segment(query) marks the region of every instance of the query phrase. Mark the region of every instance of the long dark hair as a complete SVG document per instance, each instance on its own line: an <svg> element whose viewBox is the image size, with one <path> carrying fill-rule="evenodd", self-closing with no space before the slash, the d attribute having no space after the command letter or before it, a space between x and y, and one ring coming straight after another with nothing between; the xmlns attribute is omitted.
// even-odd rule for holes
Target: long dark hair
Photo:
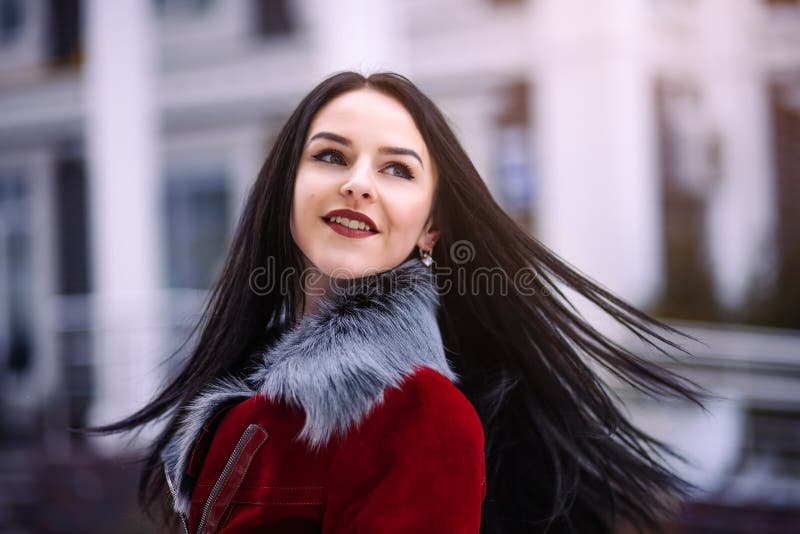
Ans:
<svg viewBox="0 0 800 534"><path fill-rule="evenodd" d="M638 527L656 527L691 486L664 466L664 458L678 453L634 427L615 404L611 394L590 365L595 363L647 394L679 396L701 405L704 395L697 385L639 357L601 333L583 319L558 286L572 288L650 345L681 348L666 335L680 332L636 309L565 263L512 220L497 204L436 105L404 76L384 72L365 77L355 72L342 72L325 79L302 100L280 131L249 194L222 271L212 290L194 332L197 342L180 373L143 408L120 422L92 429L104 433L130 430L168 418L165 426L147 453L139 489L142 505L149 510L164 506L166 490L159 453L173 433L186 404L215 377L244 374L252 354L281 335L282 317L294 318L305 302L296 276L291 291L252 291L251 275L270 263L279 272L301 272L304 259L290 236L289 224L295 175L309 125L319 109L333 98L347 91L368 87L397 99L413 117L436 167L438 182L432 215L441 233L433 254L440 288L456 276L474 279L477 272L530 273L528 291L442 291L439 322L448 359L462 378L460 387L476 409L484 425L486 440L487 494L482 515L482 533L608 531L622 520ZM466 246L466 259L453 251Z"/></svg>

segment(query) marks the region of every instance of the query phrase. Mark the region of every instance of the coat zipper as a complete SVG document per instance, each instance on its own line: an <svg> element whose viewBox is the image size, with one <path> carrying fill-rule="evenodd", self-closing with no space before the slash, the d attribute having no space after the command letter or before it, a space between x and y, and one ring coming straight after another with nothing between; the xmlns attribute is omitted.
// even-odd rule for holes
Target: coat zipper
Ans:
<svg viewBox="0 0 800 534"><path fill-rule="evenodd" d="M168 487L173 497L173 502L177 497L177 492L173 485L172 481L167 470L166 464L164 467L164 472ZM187 522L185 517L183 513L176 512L180 518L184 533L189 534Z"/></svg>
<svg viewBox="0 0 800 534"><path fill-rule="evenodd" d="M258 427L258 424L250 424L243 433L228 460L223 470L212 489L206 501L202 514L198 528L198 534L202 534L204 528L208 518L208 515L217 497L223 486L228 475L235 464L237 459L248 440Z"/></svg>

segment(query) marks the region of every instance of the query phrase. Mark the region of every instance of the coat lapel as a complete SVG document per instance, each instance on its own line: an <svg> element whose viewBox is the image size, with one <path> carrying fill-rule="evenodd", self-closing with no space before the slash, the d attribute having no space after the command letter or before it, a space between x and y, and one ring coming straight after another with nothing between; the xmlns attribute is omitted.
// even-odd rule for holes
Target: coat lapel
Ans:
<svg viewBox="0 0 800 534"><path fill-rule="evenodd" d="M432 270L414 257L389 271L353 280L341 280L321 302L317 313L307 315L258 358L256 368L245 380L221 379L210 386L191 403L175 434L161 453L166 472L176 491L175 510L187 514L192 486L183 476L189 454L206 421L221 408L261 393L274 402L283 402L302 409L307 417L298 438L314 450L324 447L334 436L342 436L382 401L385 388L396 387L419 367L432 367L456 384L459 379L446 361L436 315L439 299Z"/></svg>

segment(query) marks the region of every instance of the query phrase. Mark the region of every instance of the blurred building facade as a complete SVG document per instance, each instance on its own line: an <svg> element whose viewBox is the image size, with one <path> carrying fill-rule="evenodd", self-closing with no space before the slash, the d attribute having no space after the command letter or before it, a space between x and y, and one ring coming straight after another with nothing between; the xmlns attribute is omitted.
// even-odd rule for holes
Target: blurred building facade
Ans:
<svg viewBox="0 0 800 534"><path fill-rule="evenodd" d="M793 0L346 0L332 4L318 0L1 0L0 11L0 481L0 527L18 499L34 502L38 493L24 474L30 443L50 462L68 463L85 444L64 430L67 425L110 423L142 406L180 359L160 364L188 331L219 268L242 203L275 134L301 96L325 76L339 70L395 70L408 76L440 105L496 198L517 220L562 257L627 300L686 329L710 344L677 368L724 397L707 417L679 404L665 410L629 393L632 414L645 428L678 444L702 465L690 477L712 490L687 519L687 530L745 509L737 522L783 520L800 505L800 151L800 2ZM103 439L94 446L112 457L122 443Z"/></svg>

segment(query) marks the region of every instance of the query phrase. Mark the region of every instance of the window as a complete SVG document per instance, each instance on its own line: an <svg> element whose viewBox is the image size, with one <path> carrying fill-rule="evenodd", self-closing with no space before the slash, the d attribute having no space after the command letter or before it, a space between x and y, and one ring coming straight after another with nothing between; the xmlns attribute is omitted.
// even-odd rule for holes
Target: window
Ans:
<svg viewBox="0 0 800 534"><path fill-rule="evenodd" d="M29 185L22 171L7 170L0 172L0 363L2 367L0 374L25 372L30 367L33 349L32 268L32 231L31 202Z"/></svg>
<svg viewBox="0 0 800 534"><path fill-rule="evenodd" d="M223 171L179 172L170 173L167 179L165 207L168 284L173 288L208 289L220 271L229 236L229 184Z"/></svg>
<svg viewBox="0 0 800 534"><path fill-rule="evenodd" d="M81 63L81 2L77 0L50 0L49 5L49 29L48 33L50 58L53 65L57 67L62 66L74 66Z"/></svg>
<svg viewBox="0 0 800 534"><path fill-rule="evenodd" d="M533 145L530 138L529 95L530 90L528 83L518 82L502 90L503 107L496 119L495 144L495 173L497 180L497 188L498 201L509 214L513 218L525 229L533 231L533 211L535 188L535 179L532 162Z"/></svg>
<svg viewBox="0 0 800 534"><path fill-rule="evenodd" d="M56 290L60 296L57 315L57 360L60 366L59 401L69 424L74 426L86 424L86 416L94 398L92 343L88 295L91 290L91 282L89 236L88 193L84 159L79 155L63 155L54 161L53 184L55 212L53 234L55 238Z"/></svg>
<svg viewBox="0 0 800 534"><path fill-rule="evenodd" d="M800 485L800 412L789 407L753 407L746 408L746 417L742 445L736 465L727 482L715 497L719 500L730 502L746 507L757 504L758 509L765 515L763 524L768 524L766 515L774 514L782 509L797 509L797 504L800 500L797 490Z"/></svg>
<svg viewBox="0 0 800 534"><path fill-rule="evenodd" d="M55 234L57 242L58 280L58 293L66 295L90 293L88 208L87 203L87 187L83 159L65 158L55 162L55 188L57 212Z"/></svg>
<svg viewBox="0 0 800 534"><path fill-rule="evenodd" d="M659 162L663 209L666 276L660 302L656 306L654 313L671 317L696 320L718 320L720 316L715 297L706 236L708 204L713 183L720 178L720 145L717 137L705 120L700 93L693 84L662 80L657 84L656 95L659 142Z"/></svg>
<svg viewBox="0 0 800 534"><path fill-rule="evenodd" d="M796 233L800 227L800 152L797 147L800 142L800 72L783 80L775 80L770 87L770 103L775 199L774 213L775 223L771 244L774 249L774 262L766 276L754 276L750 287L747 322L776 327L800 329L800 308L797 303L800 299L800 242Z"/></svg>
<svg viewBox="0 0 800 534"><path fill-rule="evenodd" d="M24 3L20 0L0 0L0 45L7 45L15 41L21 32L25 21L25 16Z"/></svg>
<svg viewBox="0 0 800 534"><path fill-rule="evenodd" d="M258 34L263 36L282 35L290 33L294 28L294 23L288 0L255 0L254 6L256 30Z"/></svg>

